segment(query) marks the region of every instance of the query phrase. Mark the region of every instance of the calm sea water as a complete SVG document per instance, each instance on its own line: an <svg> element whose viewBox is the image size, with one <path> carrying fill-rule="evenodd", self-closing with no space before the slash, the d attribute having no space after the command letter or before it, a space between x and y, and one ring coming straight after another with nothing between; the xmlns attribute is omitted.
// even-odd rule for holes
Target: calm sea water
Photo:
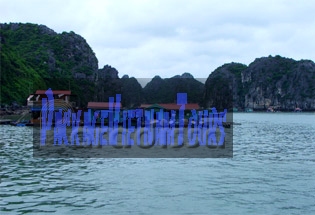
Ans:
<svg viewBox="0 0 315 215"><path fill-rule="evenodd" d="M48 159L32 157L32 128L22 127L0 126L1 183L0 188L0 214L45 214L49 213L62 214L315 214L315 114L308 113L235 113L234 121L242 124L234 126L234 158L192 159Z"/></svg>

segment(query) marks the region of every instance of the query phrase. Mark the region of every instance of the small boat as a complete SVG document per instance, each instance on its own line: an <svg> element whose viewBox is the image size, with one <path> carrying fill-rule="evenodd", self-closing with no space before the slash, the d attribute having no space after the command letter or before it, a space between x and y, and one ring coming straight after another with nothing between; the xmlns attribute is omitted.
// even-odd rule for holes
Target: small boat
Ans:
<svg viewBox="0 0 315 215"><path fill-rule="evenodd" d="M19 121L11 122L10 124L13 126L19 126L20 127L25 126L30 123L28 122L30 121L24 120L23 121Z"/></svg>
<svg viewBox="0 0 315 215"><path fill-rule="evenodd" d="M302 112L302 109L297 107L298 108L295 108L294 112Z"/></svg>
<svg viewBox="0 0 315 215"><path fill-rule="evenodd" d="M26 123L17 123L16 126L23 127L21 126L26 126Z"/></svg>

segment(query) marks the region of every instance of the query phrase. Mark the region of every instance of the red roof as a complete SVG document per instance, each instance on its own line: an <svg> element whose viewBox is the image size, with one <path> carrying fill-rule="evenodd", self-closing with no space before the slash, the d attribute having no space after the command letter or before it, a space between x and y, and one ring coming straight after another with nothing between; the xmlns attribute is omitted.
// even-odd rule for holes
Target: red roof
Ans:
<svg viewBox="0 0 315 215"><path fill-rule="evenodd" d="M160 104L155 104L156 105L160 106L167 110L179 110L181 106L176 104L177 103L163 103L165 104L158 103ZM191 104L186 104L185 106L185 110L196 110L200 109L199 105L196 103L189 103ZM140 108L148 108L154 105L154 104L146 104L141 104Z"/></svg>
<svg viewBox="0 0 315 215"><path fill-rule="evenodd" d="M140 108L147 108L153 105L154 104L142 104L141 103Z"/></svg>
<svg viewBox="0 0 315 215"><path fill-rule="evenodd" d="M179 110L181 106L182 105L177 105L176 103L173 103L169 104L158 104L168 110ZM200 108L198 104L196 103L189 103L191 104L186 104L185 106L185 110L195 110L193 109L198 110Z"/></svg>
<svg viewBox="0 0 315 215"><path fill-rule="evenodd" d="M111 103L107 102L88 102L88 104L87 108L94 109L109 109L109 104ZM113 106L114 109L116 107L116 103L114 103ZM121 103L118 104L120 104L120 108L122 107Z"/></svg>
<svg viewBox="0 0 315 215"><path fill-rule="evenodd" d="M52 90L53 94L56 95L64 94L65 95L71 95L71 91L67 90ZM38 90L34 93L37 95L45 95L45 92L48 90Z"/></svg>

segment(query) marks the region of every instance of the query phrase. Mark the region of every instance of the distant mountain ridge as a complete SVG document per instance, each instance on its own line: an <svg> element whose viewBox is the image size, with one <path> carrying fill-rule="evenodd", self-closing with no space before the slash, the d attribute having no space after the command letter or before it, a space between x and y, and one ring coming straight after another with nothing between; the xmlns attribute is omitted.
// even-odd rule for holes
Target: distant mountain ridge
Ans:
<svg viewBox="0 0 315 215"><path fill-rule="evenodd" d="M191 74L187 73L164 79L158 76L154 77L143 89L136 78L126 76L119 78L117 69L106 64L99 70L98 61L93 51L84 38L71 31L59 34L44 25L15 23L0 24L1 76L1 104L10 104L15 101L23 105L28 95L38 89L46 89L50 87L54 89L66 90L70 89L76 96L75 98L79 107L85 107L89 101L108 101L108 97L118 93L122 94L122 102L125 107L135 107L143 103L176 103L176 92L188 92L188 103L199 103L201 107L208 108L213 106L234 107L239 109L252 108L258 110L264 110L271 107L283 110L291 110L297 107L307 110L315 110L315 65L313 61L307 60L298 61L280 56L273 56L258 58L248 66L240 63L230 63L222 65L213 72L209 71L209 76L204 84L196 80Z"/></svg>
<svg viewBox="0 0 315 215"><path fill-rule="evenodd" d="M143 89L144 96L146 103L176 103L177 93L182 92L187 93L187 99L189 103L202 103L203 97L204 84L194 79L192 75L188 73L185 73L180 76L178 75L171 78L167 78L163 79L159 76L155 76Z"/></svg>

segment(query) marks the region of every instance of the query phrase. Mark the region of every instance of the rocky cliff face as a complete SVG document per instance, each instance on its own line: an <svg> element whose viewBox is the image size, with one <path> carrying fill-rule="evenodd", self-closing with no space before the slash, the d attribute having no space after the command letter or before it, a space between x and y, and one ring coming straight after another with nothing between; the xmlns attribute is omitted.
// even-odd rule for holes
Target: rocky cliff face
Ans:
<svg viewBox="0 0 315 215"><path fill-rule="evenodd" d="M98 70L95 81L95 89L94 101L103 102L107 102L110 96L115 98L116 94L121 94L121 102L123 106L127 108L138 107L144 101L142 87L134 77L130 78L127 74L121 78L119 78L117 70L109 65L105 65L103 68Z"/></svg>
<svg viewBox="0 0 315 215"><path fill-rule="evenodd" d="M1 79L2 90L1 94L2 102L7 103L13 100L23 103L28 93L33 92L37 89L44 89L48 87L55 89L71 89L74 94L81 95L80 102L85 103L91 95L95 93L89 86L93 83L98 71L98 61L94 53L84 38L74 32L58 34L44 25L14 23L8 24L0 24L1 46L1 69L4 79ZM14 88L10 88L13 84Z"/></svg>
<svg viewBox="0 0 315 215"><path fill-rule="evenodd" d="M1 104L10 104L14 101L24 105L28 95L38 89L45 89L49 88L63 90L70 90L76 95L75 99L82 108L90 101L108 101L108 97L114 96L118 93L122 94L122 104L127 107L133 107L143 102L150 103L171 103L176 102L176 93L181 92L188 92L188 103L200 103L202 107L208 108L214 106L218 108L235 107L241 109L250 108L261 110L271 107L282 110L292 110L297 107L307 110L315 110L315 63L309 60L296 61L292 59L275 56L258 58L248 66L237 63L231 63L223 65L210 74L205 85L194 79L192 75L188 73L171 78L163 79L157 76L142 89L137 80L126 76L120 79L117 70L106 64L102 69L98 69L98 61L93 51L84 38L72 32L58 34L44 25L13 23L8 24L0 24L1 76Z"/></svg>
<svg viewBox="0 0 315 215"><path fill-rule="evenodd" d="M247 67L246 65L238 63L231 63L229 64L225 64L217 69L209 75L208 79L207 79L205 84L203 106L207 108L215 107L221 110L228 108L236 107L240 108L240 107L243 102L243 93L244 95L241 78L241 74Z"/></svg>
<svg viewBox="0 0 315 215"><path fill-rule="evenodd" d="M121 80L118 75L118 71L113 67L106 65L102 68L98 70L98 61L93 51L84 38L73 32L65 32L58 34L51 29L43 25L14 23L8 24L0 24L1 56L1 102L9 104L16 100L23 105L28 95L38 89L45 89L49 88L63 90L70 90L77 96L72 99L81 107L85 107L89 101L107 102L110 97L115 97L117 93L122 94L122 102L125 107L131 107L139 104L143 101L142 89L138 81L134 78L125 77Z"/></svg>
<svg viewBox="0 0 315 215"><path fill-rule="evenodd" d="M1 30L1 36L4 42L0 45L6 46L17 52L21 57L27 59L31 64L40 65L42 69L44 69L52 75L64 74L71 72L75 77L80 75L80 73L84 73L85 76L96 72L98 68L98 61L93 51L84 38L71 31L70 33L65 32L58 34L51 29L43 25L15 23L8 24L0 24Z"/></svg>
<svg viewBox="0 0 315 215"><path fill-rule="evenodd" d="M71 65L71 72L75 78L80 78L78 77L88 78L93 81L98 70L98 61L93 51L84 38L78 35L73 32L68 33L62 33L60 36L60 40L62 48L61 49L63 50L60 54L58 58L62 63Z"/></svg>
<svg viewBox="0 0 315 215"><path fill-rule="evenodd" d="M271 106L278 109L290 110L298 107L304 109L315 109L315 64L311 61L302 60L300 61L296 61L292 59L284 58L277 56L275 57L259 58L249 65L247 69L242 72L242 81L243 85L247 90L244 99L244 107L248 107L256 109L265 109Z"/></svg>
<svg viewBox="0 0 315 215"><path fill-rule="evenodd" d="M205 100L208 106L213 103L213 98L224 97L221 92L218 97L213 94L209 94L209 92L219 88L229 90L229 94L233 94L233 106L241 109L248 108L252 108L258 110L264 110L270 107L282 110L292 110L298 107L307 110L315 110L315 66L314 62L307 60L295 61L295 60L278 56L273 57L269 56L269 57L258 58L247 67L246 66L240 67L238 71L233 71L238 64L228 64L221 67L209 75L206 85L206 91ZM221 80L217 78L221 76ZM219 81L222 83L217 83Z"/></svg>

